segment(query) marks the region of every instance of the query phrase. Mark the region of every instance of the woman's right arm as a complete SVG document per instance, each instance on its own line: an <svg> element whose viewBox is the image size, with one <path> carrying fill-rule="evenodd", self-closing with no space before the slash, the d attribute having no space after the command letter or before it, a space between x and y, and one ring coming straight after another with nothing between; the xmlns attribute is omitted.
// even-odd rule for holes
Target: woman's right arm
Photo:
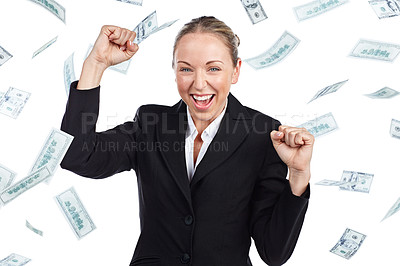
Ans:
<svg viewBox="0 0 400 266"><path fill-rule="evenodd" d="M134 32L114 26L103 26L94 46L90 54L85 61L83 67L81 76L79 82L75 81L71 85L69 97L61 127L62 130L75 137L61 164L62 168L72 171L80 175L93 178L103 178L125 170L129 170L136 167L136 151L129 149L136 140L141 131L140 121L138 113L133 121L125 123L105 132L96 133L96 126L99 110L99 103L100 85L101 78L106 68L129 59L135 54L138 49L137 45L132 43L135 36Z"/></svg>

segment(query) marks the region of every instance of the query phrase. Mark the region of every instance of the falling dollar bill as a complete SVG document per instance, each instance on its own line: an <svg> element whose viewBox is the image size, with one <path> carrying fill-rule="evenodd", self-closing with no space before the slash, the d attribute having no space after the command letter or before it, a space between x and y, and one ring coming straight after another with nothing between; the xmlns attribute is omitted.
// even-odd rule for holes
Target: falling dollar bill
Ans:
<svg viewBox="0 0 400 266"><path fill-rule="evenodd" d="M5 93L4 92L0 92L0 101L1 99L4 95Z"/></svg>
<svg viewBox="0 0 400 266"><path fill-rule="evenodd" d="M149 36L150 36L152 32L156 30L158 26L157 18L157 14L155 10L144 19L135 27L133 31L137 34L133 42L139 44L145 39Z"/></svg>
<svg viewBox="0 0 400 266"><path fill-rule="evenodd" d="M360 39L351 52L349 56L360 58L379 60L393 62L400 52L400 45L379 42Z"/></svg>
<svg viewBox="0 0 400 266"><path fill-rule="evenodd" d="M0 66L1 66L12 57L14 57L2 47L0 45Z"/></svg>
<svg viewBox="0 0 400 266"><path fill-rule="evenodd" d="M374 175L370 174L352 171L343 171L341 182L344 182L338 187L342 190L355 191L360 192L369 193L372 182Z"/></svg>
<svg viewBox="0 0 400 266"><path fill-rule="evenodd" d="M316 183L315 184L315 185L332 186L339 186L345 183L346 182L340 181L338 181L325 179L320 181Z"/></svg>
<svg viewBox="0 0 400 266"><path fill-rule="evenodd" d="M8 91L5 94L0 100L0 113L11 117L15 119L18 117L28 100L31 94L31 93L16 89L12 87L10 87Z"/></svg>
<svg viewBox="0 0 400 266"><path fill-rule="evenodd" d="M32 260L26 257L13 253L1 261L0 262L0 266L21 266L26 264Z"/></svg>
<svg viewBox="0 0 400 266"><path fill-rule="evenodd" d="M153 34L166 28L169 27L179 20L180 19L175 19L177 20L173 20L165 23L159 27L157 27L154 31L153 30L151 34Z"/></svg>
<svg viewBox="0 0 400 266"><path fill-rule="evenodd" d="M392 118L391 124L390 133L392 137L400 138L400 121L393 119Z"/></svg>
<svg viewBox="0 0 400 266"><path fill-rule="evenodd" d="M1 192L0 193L0 202L4 205L8 203L12 200L19 196L23 193L27 191L48 178L51 176L51 172L46 166L44 167L31 173L26 177L14 184L7 188Z"/></svg>
<svg viewBox="0 0 400 266"><path fill-rule="evenodd" d="M29 0L35 3L40 5L45 8L58 18L65 23L66 23L65 18L65 8L53 0Z"/></svg>
<svg viewBox="0 0 400 266"><path fill-rule="evenodd" d="M245 60L250 66L257 70L263 68L270 66L279 62L290 54L296 47L300 41L300 40L295 37L291 34L285 31L276 43L268 50L262 54L252 58Z"/></svg>
<svg viewBox="0 0 400 266"><path fill-rule="evenodd" d="M132 4L142 6L142 4L143 0L116 0L120 2Z"/></svg>
<svg viewBox="0 0 400 266"><path fill-rule="evenodd" d="M373 1L369 1L370 6L372 7L379 19L392 17L400 15L400 1L398 0L371 0Z"/></svg>
<svg viewBox="0 0 400 266"><path fill-rule="evenodd" d="M305 20L322 14L344 4L348 2L348 0L317 0L294 8L294 11L299 21Z"/></svg>
<svg viewBox="0 0 400 266"><path fill-rule="evenodd" d="M63 158L73 140L73 136L70 135L58 129L53 128L48 136L31 169L31 173L32 172L46 165L52 174L53 174Z"/></svg>
<svg viewBox="0 0 400 266"><path fill-rule="evenodd" d="M400 198L398 198L396 202L394 204L389 210L385 216L381 221L382 221L388 218L396 213L400 210Z"/></svg>
<svg viewBox="0 0 400 266"><path fill-rule="evenodd" d="M33 58L49 47L51 45L57 40L58 36L56 36L56 37L52 39L41 47L36 51L33 53L32 58Z"/></svg>
<svg viewBox="0 0 400 266"><path fill-rule="evenodd" d="M347 228L337 243L330 251L331 252L344 258L349 259L356 253L364 241L366 237L366 235L360 233L355 231L348 228Z"/></svg>
<svg viewBox="0 0 400 266"><path fill-rule="evenodd" d="M88 234L93 231L96 227L92 221L90 217L78 196L74 188L73 187L60 194L56 196L56 200L63 213L78 239L80 239Z"/></svg>
<svg viewBox="0 0 400 266"><path fill-rule="evenodd" d="M317 92L317 94L307 103L309 103L325 95L336 92L340 88L349 80L345 80L326 87L323 89Z"/></svg>
<svg viewBox="0 0 400 266"><path fill-rule="evenodd" d="M26 220L26 227L32 231L33 232L41 236L43 236L43 232L42 231L37 229L34 227Z"/></svg>
<svg viewBox="0 0 400 266"><path fill-rule="evenodd" d="M133 59L131 59L122 62L116 65L115 65L108 67L112 70L125 74L127 74L128 69L131 61ZM94 45L90 44L87 51L85 59L86 58L87 58L89 54L93 48L93 46ZM68 87L68 91L67 96L69 93L69 85ZM65 75L65 72L64 73Z"/></svg>
<svg viewBox="0 0 400 266"><path fill-rule="evenodd" d="M67 97L69 96L70 88L71 83L76 80L74 68L74 63L73 61L74 53L73 53L65 60L64 65L64 81Z"/></svg>
<svg viewBox="0 0 400 266"><path fill-rule="evenodd" d="M16 173L15 172L0 164L0 191L2 191L11 185L16 175Z"/></svg>
<svg viewBox="0 0 400 266"><path fill-rule="evenodd" d="M373 93L369 94L365 94L365 96L375 99L386 99L391 98L400 94L399 92L388 87L385 87Z"/></svg>
<svg viewBox="0 0 400 266"><path fill-rule="evenodd" d="M298 126L298 127L302 128L303 127L307 129L310 133L316 137L320 136L337 129L338 127L332 113L328 113L324 115L316 118Z"/></svg>
<svg viewBox="0 0 400 266"><path fill-rule="evenodd" d="M260 0L241 0L242 4L244 7L249 17L253 24L255 24L263 20L267 19L267 16L262 6L259 1Z"/></svg>

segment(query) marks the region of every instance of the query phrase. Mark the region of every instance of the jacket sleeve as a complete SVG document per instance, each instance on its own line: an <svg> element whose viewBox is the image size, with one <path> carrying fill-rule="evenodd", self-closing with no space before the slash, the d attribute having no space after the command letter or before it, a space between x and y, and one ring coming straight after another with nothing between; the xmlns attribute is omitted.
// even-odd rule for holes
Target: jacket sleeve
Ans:
<svg viewBox="0 0 400 266"><path fill-rule="evenodd" d="M127 122L107 131L96 133L96 123L98 118L99 106L100 86L89 90L77 90L77 80L71 84L70 93L65 112L61 126L61 130L75 137L73 141L61 163L61 167L82 176L93 178L104 178L120 172L132 169L136 169L136 159L137 151L135 148L135 144L141 131L138 111L133 121Z"/></svg>
<svg viewBox="0 0 400 266"><path fill-rule="evenodd" d="M290 257L295 247L301 230L308 204L308 200L310 195L310 189L309 185L304 193L299 197L293 194L287 179L287 166L281 160L273 147L271 142L266 155L263 167L259 174L252 198L252 209L250 225L250 231L258 252L263 261L269 265L275 266L284 264Z"/></svg>

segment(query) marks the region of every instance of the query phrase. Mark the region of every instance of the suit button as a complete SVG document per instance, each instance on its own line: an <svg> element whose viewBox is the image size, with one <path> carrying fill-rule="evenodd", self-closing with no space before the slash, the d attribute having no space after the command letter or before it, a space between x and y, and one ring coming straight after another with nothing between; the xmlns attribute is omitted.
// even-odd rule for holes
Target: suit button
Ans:
<svg viewBox="0 0 400 266"><path fill-rule="evenodd" d="M184 253L181 258L181 262L185 264L189 262L190 260L190 256L188 255L190 254Z"/></svg>
<svg viewBox="0 0 400 266"><path fill-rule="evenodd" d="M193 222L193 217L191 215L187 215L185 218L185 221L184 221L186 225L191 225Z"/></svg>

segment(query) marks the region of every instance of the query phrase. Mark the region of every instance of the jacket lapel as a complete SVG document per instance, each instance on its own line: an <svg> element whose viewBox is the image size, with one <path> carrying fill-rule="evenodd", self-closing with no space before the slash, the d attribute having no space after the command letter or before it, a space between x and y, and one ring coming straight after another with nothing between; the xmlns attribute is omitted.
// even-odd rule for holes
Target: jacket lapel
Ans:
<svg viewBox="0 0 400 266"><path fill-rule="evenodd" d="M192 180L189 187L192 188L205 176L216 167L226 160L239 146L247 136L251 129L251 118L244 106L230 93L228 96L228 105L224 116L222 120L218 131L207 150L203 158L196 169Z"/></svg>

